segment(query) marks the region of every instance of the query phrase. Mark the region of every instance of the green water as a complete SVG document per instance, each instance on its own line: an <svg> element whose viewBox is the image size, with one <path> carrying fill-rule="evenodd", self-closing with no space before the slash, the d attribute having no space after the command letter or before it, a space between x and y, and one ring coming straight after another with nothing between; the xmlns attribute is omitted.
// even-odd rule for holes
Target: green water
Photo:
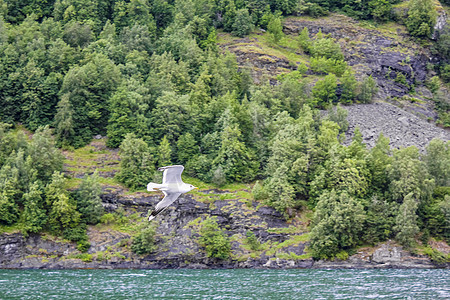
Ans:
<svg viewBox="0 0 450 300"><path fill-rule="evenodd" d="M313 269L301 270L260 270L239 269L235 270L57 270L0 270L0 299L450 299L450 270L317 270Z"/></svg>

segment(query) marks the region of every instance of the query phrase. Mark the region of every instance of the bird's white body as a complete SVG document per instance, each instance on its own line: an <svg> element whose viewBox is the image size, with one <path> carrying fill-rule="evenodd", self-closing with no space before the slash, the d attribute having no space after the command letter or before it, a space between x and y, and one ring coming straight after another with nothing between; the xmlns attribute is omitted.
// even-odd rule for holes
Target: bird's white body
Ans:
<svg viewBox="0 0 450 300"><path fill-rule="evenodd" d="M163 211L178 198L181 194L186 193L196 188L192 185L184 183L181 178L181 174L185 168L179 165L170 166L162 167L157 170L163 171L163 182L159 184L151 182L147 185L147 191L162 191L166 196L156 205L155 210L151 213L149 217L149 222L153 219L160 213Z"/></svg>
<svg viewBox="0 0 450 300"><path fill-rule="evenodd" d="M165 191L182 193L186 193L192 190L192 185L184 183L180 184L163 184L149 183L147 186L147 190L150 191L155 191L159 190L160 191Z"/></svg>

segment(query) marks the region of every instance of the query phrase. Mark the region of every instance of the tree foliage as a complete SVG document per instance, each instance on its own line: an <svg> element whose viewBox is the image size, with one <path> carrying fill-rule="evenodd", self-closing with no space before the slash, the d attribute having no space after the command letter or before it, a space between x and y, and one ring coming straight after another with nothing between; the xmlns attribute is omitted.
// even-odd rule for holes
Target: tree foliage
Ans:
<svg viewBox="0 0 450 300"><path fill-rule="evenodd" d="M433 32L436 20L437 14L433 0L412 0L409 4L408 16L406 22L407 28L411 35L419 37L430 37Z"/></svg>
<svg viewBox="0 0 450 300"><path fill-rule="evenodd" d="M155 170L154 163L147 144L141 139L136 137L133 133L128 133L120 146L121 159L120 164L121 168L119 173L116 174L117 179L122 182L127 186L133 189L144 188L148 182L150 177L151 179Z"/></svg>
<svg viewBox="0 0 450 300"><path fill-rule="evenodd" d="M199 244L206 249L205 250L208 257L224 260L229 258L231 254L231 245L228 236L225 234L223 229L219 228L216 217L211 217L213 218L208 218L201 222L200 226L199 235L200 233Z"/></svg>

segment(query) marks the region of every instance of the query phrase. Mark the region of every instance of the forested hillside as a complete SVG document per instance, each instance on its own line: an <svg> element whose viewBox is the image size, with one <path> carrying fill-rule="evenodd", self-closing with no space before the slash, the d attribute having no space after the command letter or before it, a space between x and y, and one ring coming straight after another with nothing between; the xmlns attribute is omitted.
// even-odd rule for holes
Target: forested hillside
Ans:
<svg viewBox="0 0 450 300"><path fill-rule="evenodd" d="M261 1L211 0L90 0L22 1L0 0L0 228L16 228L26 235L45 231L77 242L80 252L90 247L86 226L106 221L100 197L103 182L98 173L86 174L82 180L73 180L62 152L71 153L87 145L98 135L105 137L108 148L119 148L120 162L114 180L132 191L143 190L148 182L158 176L157 167L181 163L190 179L220 187L233 183L252 184L252 200L273 207L289 221L308 210L314 211L311 222L309 251L314 258L346 258L356 247L394 239L411 250L420 245L426 248L431 238L450 242L450 142L434 139L422 152L416 147L391 149L388 138L380 134L375 146L368 150L358 129L349 147L342 144L348 127L347 112L341 105L372 103L376 98L381 78L389 84L381 86L385 95L393 87L398 87L399 95L411 104L425 104L435 111L437 118L428 120L444 127L450 126L450 101L448 92L450 79L450 27L439 17L448 12L448 1L419 0L326 1L270 0ZM389 22L406 32L408 43L416 45L416 55L403 54L400 70L385 69L377 73L358 64L358 53L343 52L341 42L319 29L312 34L306 26L294 34L282 29L286 18L320 18L330 14L346 14L359 26L384 27ZM207 219L201 230L217 233L199 242L206 250L223 259L229 241L215 222ZM132 240L135 253L147 253L153 250L154 227L147 227ZM226 45L230 40L257 34L264 45L248 46L229 52ZM251 53L270 66L264 73L238 55ZM426 72L417 75L416 69L416 57L427 57ZM440 253L428 250L438 260L448 259ZM221 250L213 250L210 245L221 244Z"/></svg>

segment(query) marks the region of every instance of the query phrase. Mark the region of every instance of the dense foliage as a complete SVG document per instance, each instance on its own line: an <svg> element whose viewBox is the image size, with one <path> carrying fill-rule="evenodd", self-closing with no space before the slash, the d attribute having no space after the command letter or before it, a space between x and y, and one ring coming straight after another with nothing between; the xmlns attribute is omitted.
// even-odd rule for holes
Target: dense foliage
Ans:
<svg viewBox="0 0 450 300"><path fill-rule="evenodd" d="M231 254L231 244L229 239L222 229L218 226L216 217L212 217L206 219L200 223L199 238L199 242L200 246L204 247L207 255L209 257L220 259L228 259Z"/></svg>
<svg viewBox="0 0 450 300"><path fill-rule="evenodd" d="M1 151L0 162L0 224L17 224L24 234L35 233L45 230L62 235L67 239L79 242L79 248L84 250L87 238L85 224L96 224L103 212L99 195L101 191L96 174L84 178L79 188L72 192L67 189L66 179L62 173L63 156L55 146L49 127L39 127L30 139L22 130L9 130L6 124L0 122L0 147Z"/></svg>
<svg viewBox="0 0 450 300"><path fill-rule="evenodd" d="M260 181L254 187L255 197L278 210L288 219L306 206L315 211L312 225L311 249L316 258L334 257L363 243L375 243L391 238L411 247L419 236L425 243L428 236L449 239L450 209L450 144L435 139L423 154L413 147L391 151L388 139L380 135L376 147L367 150L358 131L351 145L346 147L340 143L342 134L347 128L344 109L330 109L339 104L370 103L377 90L376 81L370 75L358 82L346 62L339 44L331 37L320 32L312 36L305 27L298 37L298 51L310 56L310 66L300 65L297 71L280 76L277 86L266 81L254 86L248 67L239 68L234 55L220 52L216 44L218 30L245 37L256 25L267 30L271 43L276 44L283 38L282 16L305 12L314 17L325 15L330 11L340 11L357 18L383 22L394 18L391 12L396 0L331 1L327 0L247 0L243 1L223 0L92 0L22 1L0 0L0 104L0 165L0 224L22 224L24 232L53 231L80 242L80 249L86 249L85 224L96 224L102 216L97 175L87 176L77 191L69 192L65 186L60 152L54 147L49 126L53 127L57 146L70 149L87 145L95 134L106 135L108 147L120 147L121 168L116 178L131 189L142 189L154 175L156 167L172 164L184 164L188 175L220 186L227 183ZM412 35L425 40L431 35L435 16L432 0L411 0L404 22ZM201 226L200 242L210 257L225 259L230 255L229 239L213 219L207 219ZM450 81L448 44L450 36L448 29L440 35L435 50L444 58L436 70L444 81ZM448 95L442 95L437 77L429 83L443 124L450 124ZM150 253L154 248L154 228L149 227L133 239L133 250L138 253ZM8 124L21 125L35 132L31 140L20 131L13 131ZM313 84L303 79L307 72L318 78ZM317 108L330 110L327 117L321 116Z"/></svg>

